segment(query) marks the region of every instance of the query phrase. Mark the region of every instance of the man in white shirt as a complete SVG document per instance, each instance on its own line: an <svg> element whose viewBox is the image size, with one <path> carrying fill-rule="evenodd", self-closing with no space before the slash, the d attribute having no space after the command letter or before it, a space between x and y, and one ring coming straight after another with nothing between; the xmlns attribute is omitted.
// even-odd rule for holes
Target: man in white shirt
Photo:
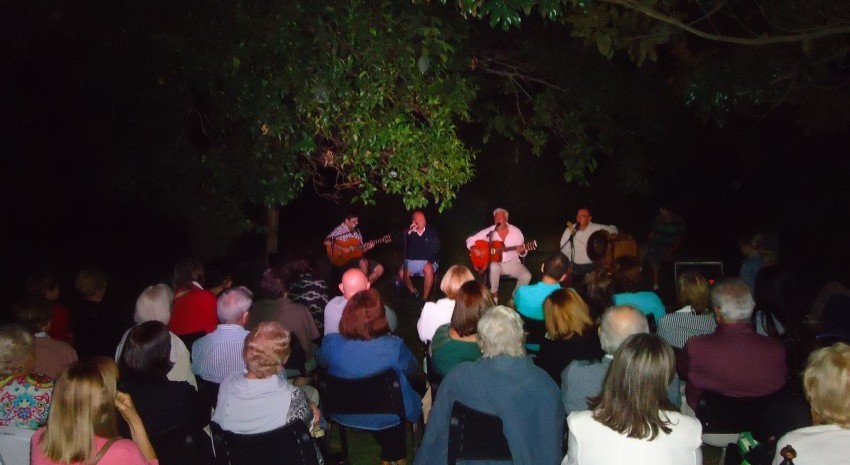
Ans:
<svg viewBox="0 0 850 465"><path fill-rule="evenodd" d="M220 323L214 331L198 339L192 346L192 371L201 378L209 382L220 383L225 377L234 372L242 371L246 369L243 357L244 340L249 331L244 328L253 297L251 291L241 285L222 291L217 300L217 312Z"/></svg>
<svg viewBox="0 0 850 465"><path fill-rule="evenodd" d="M577 210L576 224L569 223L562 236L560 242L560 249L569 259L572 264L572 271L571 275L573 283L581 283L585 275L594 269L594 264L588 255L587 250L587 246L591 235L597 231L604 230L611 234L617 234L618 230L617 226L597 224L591 222L592 218L589 208L583 207Z"/></svg>
<svg viewBox="0 0 850 465"><path fill-rule="evenodd" d="M522 230L508 223L509 213L505 208L498 208L493 211L494 227L487 227L466 239L466 246L474 257L483 258L486 263L487 247L483 250L476 246L477 241L491 242L498 241L503 243L504 247L500 261L489 261L489 276L490 290L494 300L498 301L499 284L501 276L508 276L517 279L517 287L530 283L531 274L520 259L528 255Z"/></svg>

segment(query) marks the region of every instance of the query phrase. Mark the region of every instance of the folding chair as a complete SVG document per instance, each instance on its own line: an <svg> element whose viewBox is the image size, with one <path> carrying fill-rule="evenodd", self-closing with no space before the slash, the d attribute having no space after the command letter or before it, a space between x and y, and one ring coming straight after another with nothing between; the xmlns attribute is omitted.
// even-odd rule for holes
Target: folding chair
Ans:
<svg viewBox="0 0 850 465"><path fill-rule="evenodd" d="M449 428L448 451L448 465L455 465L458 460L473 460L512 461L511 452L503 432L503 425L501 419L497 416L475 410L456 400L453 404Z"/></svg>
<svg viewBox="0 0 850 465"><path fill-rule="evenodd" d="M274 430L262 433L252 434L239 434L223 430L216 422L210 424L215 452L215 465L319 465L316 447L306 425L300 419L296 419L283 426Z"/></svg>

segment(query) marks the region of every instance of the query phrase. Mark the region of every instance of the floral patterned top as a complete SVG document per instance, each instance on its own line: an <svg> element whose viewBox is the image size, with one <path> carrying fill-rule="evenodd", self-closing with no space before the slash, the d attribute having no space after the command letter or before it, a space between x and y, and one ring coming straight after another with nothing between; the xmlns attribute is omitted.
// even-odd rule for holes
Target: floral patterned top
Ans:
<svg viewBox="0 0 850 465"><path fill-rule="evenodd" d="M49 377L39 374L15 374L0 380L0 426L12 426L35 430L47 423L53 388L53 382Z"/></svg>

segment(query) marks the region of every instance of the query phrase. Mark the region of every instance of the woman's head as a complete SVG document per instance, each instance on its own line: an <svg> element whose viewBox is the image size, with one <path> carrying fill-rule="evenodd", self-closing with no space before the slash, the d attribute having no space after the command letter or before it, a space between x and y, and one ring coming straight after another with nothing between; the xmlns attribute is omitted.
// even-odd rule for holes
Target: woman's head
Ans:
<svg viewBox="0 0 850 465"><path fill-rule="evenodd" d="M526 355L525 344L525 335L522 320L517 312L505 306L496 306L486 311L477 324L477 343L482 352L482 357L488 358L500 356L520 357Z"/></svg>
<svg viewBox="0 0 850 465"><path fill-rule="evenodd" d="M615 269L612 278L615 293L624 293L640 291L642 286L642 266L640 262L636 257L628 256L622 256L617 259Z"/></svg>
<svg viewBox="0 0 850 465"><path fill-rule="evenodd" d="M42 437L40 446L46 455L55 462L72 463L88 461L94 456L93 443L94 436L107 437L117 436L115 405L117 374L118 370L113 360L105 357L96 357L91 359L81 360L70 365L58 376L54 388L51 409L46 431Z"/></svg>
<svg viewBox="0 0 850 465"><path fill-rule="evenodd" d="M152 320L159 321L165 324L169 324L171 313L171 305L173 298L173 292L169 286L165 284L157 284L146 288L138 297L136 303L134 316L134 320L137 324Z"/></svg>
<svg viewBox="0 0 850 465"><path fill-rule="evenodd" d="M819 349L810 355L808 365L804 372L803 378L806 396L810 403L813 419L816 424L835 424L845 428L850 428L850 398L847 394L850 390L850 346L843 343L837 343L831 346Z"/></svg>
<svg viewBox="0 0 850 465"><path fill-rule="evenodd" d="M260 322L246 337L243 352L244 359L248 373L258 378L267 378L280 373L291 352L291 339L290 334L278 321Z"/></svg>
<svg viewBox="0 0 850 465"><path fill-rule="evenodd" d="M173 365L170 359L171 345L171 336L167 327L161 321L148 321L138 325L130 330L126 339L120 359L120 370L122 377L149 379L161 379L166 377Z"/></svg>
<svg viewBox="0 0 850 465"><path fill-rule="evenodd" d="M697 315L707 312L710 308L710 284L706 278L698 272L690 271L681 274L677 280L677 304L681 307L690 306Z"/></svg>
<svg viewBox="0 0 850 465"><path fill-rule="evenodd" d="M199 260L191 258L185 258L178 261L175 265L173 273L173 282L175 291L191 288L193 282L196 282L202 286L205 284L205 278L203 266Z"/></svg>
<svg viewBox="0 0 850 465"><path fill-rule="evenodd" d="M568 339L575 335L581 336L592 324L587 304L574 289L561 289L557 290L548 296L543 303L544 319L548 336L553 340Z"/></svg>
<svg viewBox="0 0 850 465"><path fill-rule="evenodd" d="M479 281L472 280L464 283L459 288L455 298L455 305L450 324L451 328L455 330L461 337L475 334L477 330L477 325L484 312L494 306L494 302L488 289Z"/></svg>
<svg viewBox="0 0 850 465"><path fill-rule="evenodd" d="M440 284L440 289L448 299L454 300L460 287L466 282L474 280L474 276L468 268L458 265L452 265L446 272Z"/></svg>
<svg viewBox="0 0 850 465"><path fill-rule="evenodd" d="M628 437L653 440L661 430L667 433L671 432L667 421L658 416L661 410L677 410L668 399L667 390L675 375L675 357L672 349L663 339L656 335L642 333L630 336L614 354L612 363L604 379L602 391L598 397L591 399L591 406L596 420Z"/></svg>
<svg viewBox="0 0 850 465"><path fill-rule="evenodd" d="M384 306L379 293L374 288L356 293L348 302L343 311L339 327L340 334L346 338L360 340L370 340L376 337L388 334L390 330Z"/></svg>
<svg viewBox="0 0 850 465"><path fill-rule="evenodd" d="M31 333L22 327L15 325L0 326L0 378L4 378L13 374L20 372L26 372L31 371L34 360L33 337Z"/></svg>

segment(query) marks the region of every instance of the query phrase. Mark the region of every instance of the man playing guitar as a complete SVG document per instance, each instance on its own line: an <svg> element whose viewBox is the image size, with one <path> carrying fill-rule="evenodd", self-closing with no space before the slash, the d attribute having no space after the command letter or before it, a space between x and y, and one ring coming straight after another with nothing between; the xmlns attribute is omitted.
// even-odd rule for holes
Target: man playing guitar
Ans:
<svg viewBox="0 0 850 465"><path fill-rule="evenodd" d="M327 253L333 264L343 270L356 267L363 271L368 277L369 283L372 284L380 278L384 270L382 265L376 261L365 258L364 253L372 249L377 243L386 242L382 240L363 243L363 238L358 228L359 220L358 215L353 213L347 213L342 223L328 234L323 242L326 248Z"/></svg>
<svg viewBox="0 0 850 465"><path fill-rule="evenodd" d="M498 290L501 276L509 276L517 279L517 287L527 284L531 281L531 274L519 259L526 256L527 250L523 234L520 229L508 223L509 213L505 208L498 208L493 211L494 227L487 227L466 239L466 245L472 257L483 258L489 261L488 269L490 290L493 296L494 300L498 300ZM488 253L491 248L484 243L492 244L495 240L504 243L501 261L490 260ZM484 250L479 246L484 245Z"/></svg>

